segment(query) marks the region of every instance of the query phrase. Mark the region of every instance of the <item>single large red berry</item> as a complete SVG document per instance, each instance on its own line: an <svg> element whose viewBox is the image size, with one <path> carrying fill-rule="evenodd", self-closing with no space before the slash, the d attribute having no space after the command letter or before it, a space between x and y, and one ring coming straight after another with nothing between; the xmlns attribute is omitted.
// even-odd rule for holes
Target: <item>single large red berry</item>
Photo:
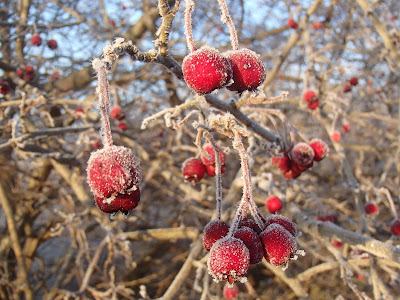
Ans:
<svg viewBox="0 0 400 300"><path fill-rule="evenodd" d="M269 211L270 213L274 213L278 211L282 208L282 202L279 197L275 196L271 196L266 199L266 204L265 202L266 207Z"/></svg>
<svg viewBox="0 0 400 300"><path fill-rule="evenodd" d="M327 155L328 151L328 146L325 142L320 139L313 139L308 143L310 146L314 151L314 161L320 161Z"/></svg>
<svg viewBox="0 0 400 300"><path fill-rule="evenodd" d="M358 78L356 77L352 77L349 81L350 84L354 86L358 84Z"/></svg>
<svg viewBox="0 0 400 300"><path fill-rule="evenodd" d="M216 241L210 250L209 257L207 262L209 274L213 277L216 282L227 280L230 284L237 280L245 279L250 263L250 254L248 249L241 240L230 236L227 236Z"/></svg>
<svg viewBox="0 0 400 300"><path fill-rule="evenodd" d="M217 49L208 46L204 46L185 57L182 64L182 69L184 78L189 87L195 92L201 94L206 94L223 87L225 85L232 79L232 70L229 62L219 53Z"/></svg>
<svg viewBox="0 0 400 300"><path fill-rule="evenodd" d="M282 265L288 262L291 257L297 250L297 245L295 237L288 231L285 228L278 224L270 224L260 235L264 247L265 259L273 265L278 266Z"/></svg>
<svg viewBox="0 0 400 300"><path fill-rule="evenodd" d="M266 227L270 226L272 224L278 224L285 228L288 231L295 237L297 236L297 230L293 222L289 219L281 215L275 214L273 215L271 215L267 218L265 223Z"/></svg>
<svg viewBox="0 0 400 300"><path fill-rule="evenodd" d="M33 46L40 46L42 43L42 38L38 35L40 34L35 33L37 34L33 34L31 38L31 42Z"/></svg>
<svg viewBox="0 0 400 300"><path fill-rule="evenodd" d="M224 237L228 234L229 229L229 225L225 222L221 220L211 220L205 227L203 231L203 242L204 248L209 252L211 248L214 243L218 240Z"/></svg>
<svg viewBox="0 0 400 300"><path fill-rule="evenodd" d="M182 170L183 176L186 181L193 182L197 182L201 180L204 176L206 171L205 165L202 163L200 159L193 157L192 157L185 160L182 165Z"/></svg>
<svg viewBox="0 0 400 300"><path fill-rule="evenodd" d="M234 233L234 237L239 239L242 240L246 247L248 248L250 256L250 264L256 264L260 262L264 256L264 249L259 236L254 230L248 227L245 226L240 228Z"/></svg>
<svg viewBox="0 0 400 300"><path fill-rule="evenodd" d="M211 143L206 143L203 145L203 149L209 154L209 157L204 156L206 155L201 155L200 158L204 165L214 165L215 163L215 152ZM224 165L225 163L225 153L222 151L217 152L219 153L221 165Z"/></svg>
<svg viewBox="0 0 400 300"><path fill-rule="evenodd" d="M239 289L238 285L234 283L232 284L226 283L226 284L224 287L223 292L224 298L228 300L232 299L236 299L238 295L239 291Z"/></svg>
<svg viewBox="0 0 400 300"><path fill-rule="evenodd" d="M123 112L121 107L119 106L115 106L111 109L110 114L111 118L115 119L116 120L121 120L125 118L125 114Z"/></svg>
<svg viewBox="0 0 400 300"><path fill-rule="evenodd" d="M309 145L308 144L303 142L298 142L300 143L296 143L290 152L290 156L293 161L294 162L300 166L304 167L308 167L309 165L313 163L314 158L315 154L313 148Z"/></svg>
<svg viewBox="0 0 400 300"><path fill-rule="evenodd" d="M288 27L293 29L297 29L298 28L298 24L294 19L290 18L289 20L288 18L287 25Z"/></svg>
<svg viewBox="0 0 400 300"><path fill-rule="evenodd" d="M142 175L139 162L131 150L125 147L112 145L114 146L101 149L91 153L91 155L88 161L87 174L88 183L95 197L102 198L108 198L114 195L121 194L125 194L135 190L140 182Z"/></svg>
<svg viewBox="0 0 400 300"><path fill-rule="evenodd" d="M55 39L51 39L47 41L47 45L50 49L54 50L57 49L58 45L57 41Z"/></svg>
<svg viewBox="0 0 400 300"><path fill-rule="evenodd" d="M400 235L400 219L395 219L392 223L390 229L392 234L397 236Z"/></svg>
<svg viewBox="0 0 400 300"><path fill-rule="evenodd" d="M313 101L316 99L316 95L314 91L310 90L306 90L303 94L303 100L308 103L308 102Z"/></svg>
<svg viewBox="0 0 400 300"><path fill-rule="evenodd" d="M0 79L0 94L4 95L8 93L10 91L10 87L4 80Z"/></svg>
<svg viewBox="0 0 400 300"><path fill-rule="evenodd" d="M291 168L291 162L289 157L286 153L282 153L282 157L272 157L271 160L272 165L273 165L279 168L282 172L286 172L290 170Z"/></svg>
<svg viewBox="0 0 400 300"><path fill-rule="evenodd" d="M379 208L377 204L373 202L370 202L366 203L366 204L364 208L365 209L365 213L370 215L374 215L379 213Z"/></svg>
<svg viewBox="0 0 400 300"><path fill-rule="evenodd" d="M240 93L246 90L252 91L256 89L265 81L266 75L265 68L261 59L259 55L255 52L248 49L242 49L240 50L233 50L229 51L224 54L229 61L232 67L233 73L233 83L227 86L228 89L232 91L236 91Z"/></svg>

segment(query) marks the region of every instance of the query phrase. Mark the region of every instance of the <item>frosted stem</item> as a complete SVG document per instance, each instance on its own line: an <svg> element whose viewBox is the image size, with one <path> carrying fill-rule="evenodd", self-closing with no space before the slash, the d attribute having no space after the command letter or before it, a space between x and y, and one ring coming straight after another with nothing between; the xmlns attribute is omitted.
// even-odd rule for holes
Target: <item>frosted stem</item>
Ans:
<svg viewBox="0 0 400 300"><path fill-rule="evenodd" d="M233 51L234 50L238 50L239 46L237 34L234 24L230 16L228 8L225 0L218 0L222 15L221 18L222 23L226 24L229 30L231 43Z"/></svg>
<svg viewBox="0 0 400 300"><path fill-rule="evenodd" d="M185 0L185 23L184 21L185 27L185 33L187 45L188 49L192 52L196 50L196 48L194 44L194 41L192 29L192 13L194 9L194 2L191 0Z"/></svg>

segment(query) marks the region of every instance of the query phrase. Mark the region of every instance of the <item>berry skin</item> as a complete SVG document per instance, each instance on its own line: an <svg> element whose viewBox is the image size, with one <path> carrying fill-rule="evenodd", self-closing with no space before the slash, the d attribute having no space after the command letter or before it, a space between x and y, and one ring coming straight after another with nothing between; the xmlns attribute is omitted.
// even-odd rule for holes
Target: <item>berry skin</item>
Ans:
<svg viewBox="0 0 400 300"><path fill-rule="evenodd" d="M320 139L313 139L308 143L310 146L314 151L314 161L320 161L327 155L328 151L328 146L325 142Z"/></svg>
<svg viewBox="0 0 400 300"><path fill-rule="evenodd" d="M392 234L398 236L400 235L400 219L395 219L392 223L390 229Z"/></svg>
<svg viewBox="0 0 400 300"><path fill-rule="evenodd" d="M124 131L128 129L126 128L128 128L126 123L121 123L119 124L118 124L117 128L120 130Z"/></svg>
<svg viewBox="0 0 400 300"><path fill-rule="evenodd" d="M22 79L23 79L25 74L24 75L24 71L20 68L19 67L16 71L16 73L18 76L19 77Z"/></svg>
<svg viewBox="0 0 400 300"><path fill-rule="evenodd" d="M0 94L5 95L8 93L9 93L10 89L9 85L4 80L0 79Z"/></svg>
<svg viewBox="0 0 400 300"><path fill-rule="evenodd" d="M204 165L215 165L215 152L211 143L207 143L203 145L203 149L211 156L208 158L204 155L201 155L200 159ZM225 163L225 154L223 151L219 151L221 165L224 165Z"/></svg>
<svg viewBox="0 0 400 300"><path fill-rule="evenodd" d="M315 29L319 29L324 27L323 23L321 22L314 22L313 25L314 30Z"/></svg>
<svg viewBox="0 0 400 300"><path fill-rule="evenodd" d="M234 237L239 239L242 240L246 247L248 248L250 256L250 264L259 264L264 256L264 249L258 234L252 229L248 227L245 226L240 228L234 233Z"/></svg>
<svg viewBox="0 0 400 300"><path fill-rule="evenodd" d="M285 153L281 154L284 156L280 157L272 157L271 160L272 164L277 167L283 172L288 172L291 168L291 162L289 156Z"/></svg>
<svg viewBox="0 0 400 300"><path fill-rule="evenodd" d="M298 28L298 24L294 19L290 18L289 20L288 18L287 25L288 27L296 30Z"/></svg>
<svg viewBox="0 0 400 300"><path fill-rule="evenodd" d="M282 202L279 197L275 196L271 196L266 199L266 204L265 204L270 213L274 213L278 211L282 208Z"/></svg>
<svg viewBox="0 0 400 300"><path fill-rule="evenodd" d="M239 292L239 288L237 284L234 283L232 284L227 283L224 287L223 292L224 298L228 300L232 299L236 299L236 296L237 298Z"/></svg>
<svg viewBox="0 0 400 300"><path fill-rule="evenodd" d="M125 118L125 114L123 113L122 108L118 106L115 106L111 109L110 114L111 118L112 118L119 121Z"/></svg>
<svg viewBox="0 0 400 300"><path fill-rule="evenodd" d="M214 165L205 165L207 175L210 177L214 177L216 174L216 166ZM221 165L221 174L224 174L226 170L226 166L225 165Z"/></svg>
<svg viewBox="0 0 400 300"><path fill-rule="evenodd" d="M245 220L241 220L240 225L239 223L239 228L244 227L248 227L252 229L258 234L260 234L262 231L255 221L252 219L247 219Z"/></svg>
<svg viewBox="0 0 400 300"><path fill-rule="evenodd" d="M102 146L102 144L100 140L97 140L93 141L92 145L93 149L100 149Z"/></svg>
<svg viewBox="0 0 400 300"><path fill-rule="evenodd" d="M297 245L295 237L288 231L285 228L278 224L270 224L260 235L264 248L264 256L267 261L273 265L278 266L282 265L287 263L291 257L297 250Z"/></svg>
<svg viewBox="0 0 400 300"><path fill-rule="evenodd" d="M88 161L87 174L88 183L95 197L102 198L102 199L111 197L113 195L122 194L126 194L134 191L141 180L142 175L139 163L131 150L125 147L113 145L109 147L92 152Z"/></svg>
<svg viewBox="0 0 400 300"><path fill-rule="evenodd" d="M333 131L330 136L330 137L332 141L337 143L340 142L341 138L341 136L340 132L336 131Z"/></svg>
<svg viewBox="0 0 400 300"><path fill-rule="evenodd" d="M118 194L117 196L103 199L101 198L95 197L95 201L99 209L106 213L113 213L119 211L126 213L137 207L140 200L140 189L138 188L131 193L127 194Z"/></svg>
<svg viewBox="0 0 400 300"><path fill-rule="evenodd" d="M229 229L229 225L225 222L221 220L211 220L205 227L203 231L203 245L204 247L208 252L216 241L224 237L228 234Z"/></svg>
<svg viewBox="0 0 400 300"><path fill-rule="evenodd" d="M204 46L199 49L186 56L183 61L182 66L183 75L186 83L193 91L199 94L207 94L228 84L232 77L232 70L229 62L219 53L217 49L208 46Z"/></svg>
<svg viewBox="0 0 400 300"><path fill-rule="evenodd" d="M289 219L281 215L275 214L268 217L265 222L266 227L270 226L272 224L278 224L283 227L295 237L297 236L297 230L293 222Z"/></svg>
<svg viewBox="0 0 400 300"><path fill-rule="evenodd" d="M42 43L42 38L38 35L40 34L33 34L31 38L31 42L33 46L40 46Z"/></svg>
<svg viewBox="0 0 400 300"><path fill-rule="evenodd" d="M343 86L343 92L346 93L350 92L352 88L351 87L351 86L346 84L346 85Z"/></svg>
<svg viewBox="0 0 400 300"><path fill-rule="evenodd" d="M47 41L47 46L52 50L54 50L58 48L58 44L56 40L52 39L51 39Z"/></svg>
<svg viewBox="0 0 400 300"><path fill-rule="evenodd" d="M346 122L344 122L342 126L342 130L344 134L345 133L349 132L351 128L350 123Z"/></svg>
<svg viewBox="0 0 400 300"><path fill-rule="evenodd" d="M365 205L364 209L366 214L371 215L375 215L379 213L379 208L377 204L373 202L369 202Z"/></svg>
<svg viewBox="0 0 400 300"><path fill-rule="evenodd" d="M186 181L193 182L198 182L204 177L206 170L205 166L201 161L200 159L192 157L185 160L182 165L182 170L183 176Z"/></svg>
<svg viewBox="0 0 400 300"><path fill-rule="evenodd" d="M341 248L343 246L343 242L338 240L332 240L331 243L335 248Z"/></svg>
<svg viewBox="0 0 400 300"><path fill-rule="evenodd" d="M356 86L358 83L358 78L356 77L352 77L349 81L350 84L354 86Z"/></svg>
<svg viewBox="0 0 400 300"><path fill-rule="evenodd" d="M283 174L286 179L295 179L300 176L303 171L302 169L298 167L298 165L293 162L291 162L291 166L290 170L287 171Z"/></svg>
<svg viewBox="0 0 400 300"><path fill-rule="evenodd" d="M31 66L29 65L25 67L25 71L29 74L33 74L34 72L34 68Z"/></svg>
<svg viewBox="0 0 400 300"><path fill-rule="evenodd" d="M319 101L317 98L316 100L310 101L307 105L308 108L312 110L315 110L318 106L319 108Z"/></svg>
<svg viewBox="0 0 400 300"><path fill-rule="evenodd" d="M257 53L251 50L247 49L243 49L239 50L235 50L227 51L224 55L229 61L232 67L233 75L233 83L227 86L227 89L241 93L242 92L247 90L251 91L256 89L265 81L266 75L265 68L262 61Z"/></svg>
<svg viewBox="0 0 400 300"><path fill-rule="evenodd" d="M311 90L308 90L303 93L303 100L308 103L309 102L316 100L316 96L315 92Z"/></svg>
<svg viewBox="0 0 400 300"><path fill-rule="evenodd" d="M214 279L214 281L218 282L222 280L227 280L230 284L237 280L244 281L248 269L250 264L250 254L248 249L241 240L230 236L227 236L216 241L210 250L209 258L207 262L209 273Z"/></svg>
<svg viewBox="0 0 400 300"><path fill-rule="evenodd" d="M315 154L313 148L309 145L303 142L298 142L300 143L296 143L290 152L290 156L293 161L301 167L306 167L313 163L314 158Z"/></svg>

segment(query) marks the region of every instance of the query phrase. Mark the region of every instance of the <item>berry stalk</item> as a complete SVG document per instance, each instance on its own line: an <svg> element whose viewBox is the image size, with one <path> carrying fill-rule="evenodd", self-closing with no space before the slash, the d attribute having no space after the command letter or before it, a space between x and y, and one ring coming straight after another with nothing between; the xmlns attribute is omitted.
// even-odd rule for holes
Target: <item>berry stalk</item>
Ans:
<svg viewBox="0 0 400 300"><path fill-rule="evenodd" d="M194 42L193 34L192 29L192 15L194 8L195 3L191 0L185 0L185 17L184 19L185 31L186 40L188 49L192 52L196 50L196 48Z"/></svg>
<svg viewBox="0 0 400 300"><path fill-rule="evenodd" d="M230 16L229 12L228 7L225 0L218 0L219 5L222 13L221 18L222 23L226 24L229 30L231 43L233 51L234 50L238 50L239 46L237 34L234 24Z"/></svg>

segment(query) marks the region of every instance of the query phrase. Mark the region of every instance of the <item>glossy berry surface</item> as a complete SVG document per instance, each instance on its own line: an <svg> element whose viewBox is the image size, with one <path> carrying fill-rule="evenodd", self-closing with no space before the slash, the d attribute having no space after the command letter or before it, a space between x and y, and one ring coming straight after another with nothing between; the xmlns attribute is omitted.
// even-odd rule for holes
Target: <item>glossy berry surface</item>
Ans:
<svg viewBox="0 0 400 300"><path fill-rule="evenodd" d="M364 208L366 214L370 215L374 215L379 213L379 208L377 204L373 202L370 202L366 203L366 204Z"/></svg>
<svg viewBox="0 0 400 300"><path fill-rule="evenodd" d="M42 38L38 35L40 34L33 34L31 38L31 42L33 46L40 46L42 43Z"/></svg>
<svg viewBox="0 0 400 300"><path fill-rule="evenodd" d="M47 45L50 49L54 50L58 48L58 44L56 40L52 39L51 39L47 41Z"/></svg>
<svg viewBox="0 0 400 300"><path fill-rule="evenodd" d="M229 51L224 54L229 61L232 67L233 75L233 83L227 86L229 90L238 92L240 93L247 90L251 91L257 89L264 81L266 77L265 68L261 59L257 53L248 49L242 49L240 50L233 50Z"/></svg>
<svg viewBox="0 0 400 300"><path fill-rule="evenodd" d="M234 233L234 237L239 239L242 240L246 247L248 248L250 256L250 264L256 264L260 262L264 256L264 249L258 234L252 229L248 227L245 226L240 228Z"/></svg>
<svg viewBox="0 0 400 300"><path fill-rule="evenodd" d="M328 146L325 142L320 139L312 139L308 144L314 151L314 161L321 161L327 155L328 151Z"/></svg>
<svg viewBox="0 0 400 300"><path fill-rule="evenodd" d="M208 158L206 155L201 155L200 158L203 164L206 165L214 165L215 163L215 152L212 145L210 143L206 143L203 145L203 149L209 154ZM221 165L224 165L225 163L225 153L222 151L217 152L219 153Z"/></svg>
<svg viewBox="0 0 400 300"><path fill-rule="evenodd" d="M199 94L206 94L223 87L225 85L232 79L232 70L228 61L219 53L217 49L208 46L204 46L185 57L182 64L182 70L185 81L193 91Z"/></svg>
<svg viewBox="0 0 400 300"><path fill-rule="evenodd" d="M125 114L123 112L121 107L119 106L115 106L111 109L110 114L111 118L115 119L116 120L121 120L125 118Z"/></svg>
<svg viewBox="0 0 400 300"><path fill-rule="evenodd" d="M392 223L390 229L392 234L398 236L400 235L400 219L395 219Z"/></svg>
<svg viewBox="0 0 400 300"><path fill-rule="evenodd" d="M115 145L92 152L88 161L87 174L88 183L95 197L102 198L108 198L113 195L128 193L131 189L135 190L135 187L140 183L142 174L138 160L130 149L122 146L115 146Z"/></svg>
<svg viewBox="0 0 400 300"><path fill-rule="evenodd" d="M314 151L312 147L306 143L302 142L298 142L300 143L296 143L290 152L290 156L293 161L300 166L307 166L311 164L312 164L315 155Z"/></svg>
<svg viewBox="0 0 400 300"><path fill-rule="evenodd" d="M185 180L191 182L197 182L201 180L204 176L206 171L205 165L202 163L200 159L192 157L185 160L182 165L182 173Z"/></svg>
<svg viewBox="0 0 400 300"><path fill-rule="evenodd" d="M211 220L205 227L203 231L203 245L204 247L208 252L216 241L224 237L228 234L229 229L229 225L225 222L221 220Z"/></svg>
<svg viewBox="0 0 400 300"><path fill-rule="evenodd" d="M227 236L215 242L210 250L209 257L207 262L209 274L213 277L214 281L218 282L226 279L230 284L237 280L241 280L245 277L250 264L250 254L248 249L242 241L236 238Z"/></svg>
<svg viewBox="0 0 400 300"><path fill-rule="evenodd" d="M280 198L276 196L271 196L266 199L266 204L265 202L266 207L270 213L274 213L278 211L282 208L282 202Z"/></svg>
<svg viewBox="0 0 400 300"><path fill-rule="evenodd" d="M275 215L272 215L267 218L265 223L266 227L270 226L272 224L278 224L282 226L283 227L295 237L296 237L297 233L297 230L293 222L289 219L281 215L273 214Z"/></svg>
<svg viewBox="0 0 400 300"><path fill-rule="evenodd" d="M224 298L228 300L232 299L236 299L238 295L239 291L239 288L237 284L233 283L234 284L229 284L227 283L224 287L223 292Z"/></svg>
<svg viewBox="0 0 400 300"><path fill-rule="evenodd" d="M282 226L278 224L270 224L260 235L264 247L265 259L273 265L279 266L287 263L291 257L297 250L297 244L294 236Z"/></svg>

